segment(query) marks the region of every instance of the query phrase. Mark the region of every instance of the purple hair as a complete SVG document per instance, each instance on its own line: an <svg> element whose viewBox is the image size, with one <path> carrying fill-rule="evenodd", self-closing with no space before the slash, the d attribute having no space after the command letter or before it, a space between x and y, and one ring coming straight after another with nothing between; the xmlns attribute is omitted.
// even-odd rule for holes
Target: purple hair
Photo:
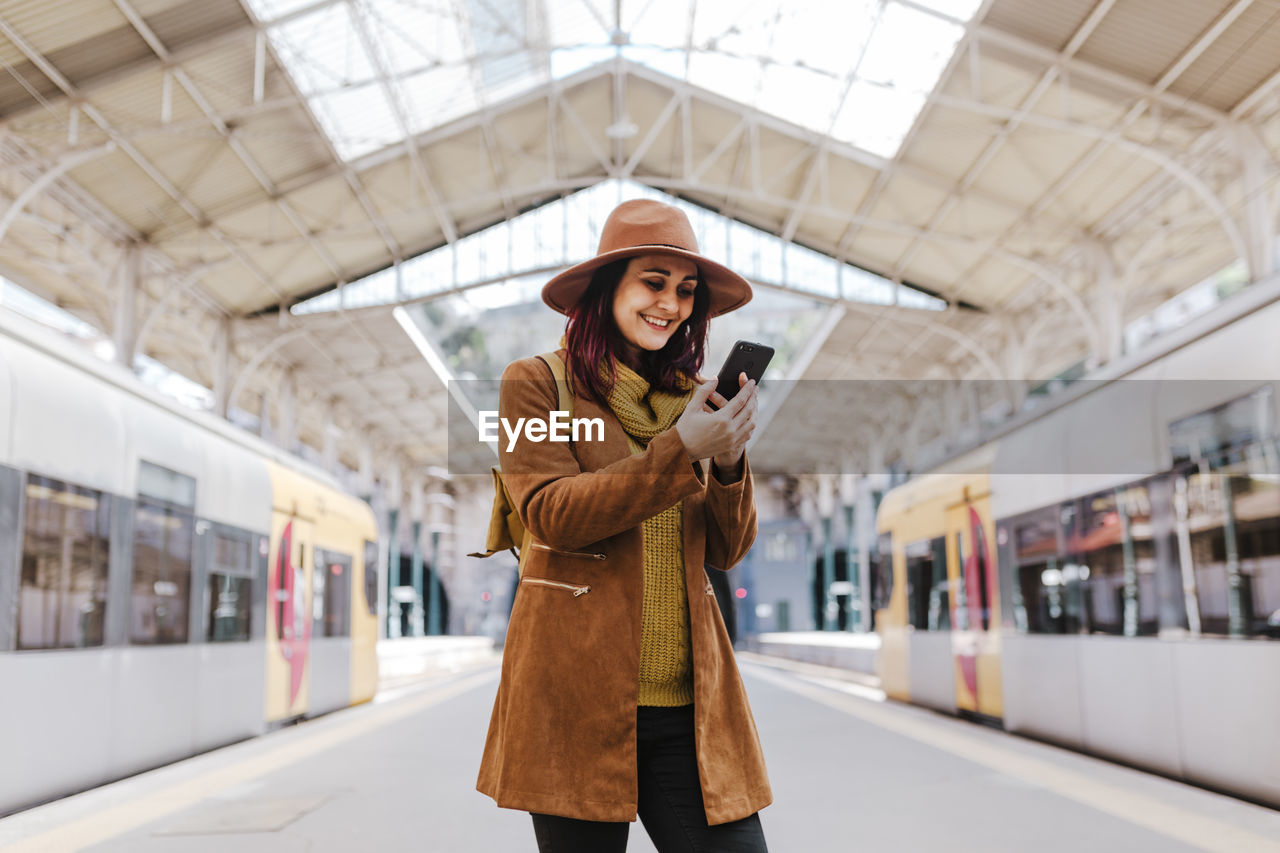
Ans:
<svg viewBox="0 0 1280 853"><path fill-rule="evenodd" d="M606 402L616 377L616 364L624 350L626 343L613 318L613 297L630 260L625 258L605 265L596 270L585 293L568 312L566 339L571 379L575 388L584 389L601 402ZM663 348L657 351L641 351L638 373L653 389L676 393L687 389L686 380L693 383L704 362L704 351L709 319L709 293L700 273L691 314L676 330Z"/></svg>

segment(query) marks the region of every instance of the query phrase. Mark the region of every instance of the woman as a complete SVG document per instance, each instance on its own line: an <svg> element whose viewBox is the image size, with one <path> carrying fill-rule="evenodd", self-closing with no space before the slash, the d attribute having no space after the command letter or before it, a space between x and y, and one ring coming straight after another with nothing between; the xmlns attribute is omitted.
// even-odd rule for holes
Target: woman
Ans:
<svg viewBox="0 0 1280 853"><path fill-rule="evenodd" d="M756 388L741 375L739 393L729 402L714 393L715 379L697 385L708 319L746 304L752 293L745 279L700 255L691 226L680 209L642 199L620 204L605 223L597 256L553 278L543 290L544 303L568 316L564 359L573 393L573 418L602 418L604 438L566 443L519 441L500 456L504 480L533 542L522 555L521 581L510 620L499 685L477 787L501 806L531 811L540 851L624 852L630 822L640 817L660 853L675 851L766 851L757 811L772 801L755 726L705 566L726 571L745 555L757 532L751 474L743 450L757 419ZM511 364L503 375L500 417L545 419L558 407L556 383L544 361L532 357Z"/></svg>

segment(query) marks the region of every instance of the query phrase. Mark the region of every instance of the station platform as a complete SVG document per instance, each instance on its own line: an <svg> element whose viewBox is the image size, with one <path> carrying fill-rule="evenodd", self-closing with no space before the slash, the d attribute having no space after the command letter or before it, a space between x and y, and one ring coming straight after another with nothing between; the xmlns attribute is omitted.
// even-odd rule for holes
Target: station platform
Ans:
<svg viewBox="0 0 1280 853"><path fill-rule="evenodd" d="M773 853L823 853L841 851L1093 851L1267 853L1280 850L1280 812L968 722L888 701L863 677L824 667L742 652L740 662L767 759L776 801L761 816ZM373 703L332 714L1 819L0 850L16 853L85 850L101 853L164 853L415 850L437 853L513 853L536 850L528 815L497 808L473 787L498 675L496 661L489 659L382 691ZM654 852L641 825L632 827L629 851Z"/></svg>

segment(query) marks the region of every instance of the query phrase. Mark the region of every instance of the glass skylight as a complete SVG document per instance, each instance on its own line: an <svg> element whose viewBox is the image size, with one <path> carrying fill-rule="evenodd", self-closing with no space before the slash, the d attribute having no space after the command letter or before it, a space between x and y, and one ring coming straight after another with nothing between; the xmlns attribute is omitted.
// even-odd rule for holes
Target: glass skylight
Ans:
<svg viewBox="0 0 1280 853"><path fill-rule="evenodd" d="M342 158L353 159L617 56L889 159L894 156L953 52L980 0L651 0L336 0L327 4L294 0L247 0L279 55Z"/></svg>
<svg viewBox="0 0 1280 853"><path fill-rule="evenodd" d="M485 300L482 307L489 309L525 302L538 302L541 285L558 271L595 254L601 228L610 211L623 199L648 197L679 206L689 217L701 249L710 258L721 261L755 283L828 301L843 300L934 310L945 309L945 301L804 247L635 182L609 180L419 256L293 306L293 314L307 314L405 302L460 293L469 298Z"/></svg>

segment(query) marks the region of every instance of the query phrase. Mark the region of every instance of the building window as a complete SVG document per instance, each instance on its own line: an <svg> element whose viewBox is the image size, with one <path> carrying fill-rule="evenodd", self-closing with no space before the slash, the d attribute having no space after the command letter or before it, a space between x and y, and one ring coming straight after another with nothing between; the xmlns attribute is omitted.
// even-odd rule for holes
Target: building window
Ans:
<svg viewBox="0 0 1280 853"><path fill-rule="evenodd" d="M130 641L140 645L186 643L188 639L189 610L194 532L194 503L195 483L193 479L142 461L139 476L139 492L135 514Z"/></svg>
<svg viewBox="0 0 1280 853"><path fill-rule="evenodd" d="M25 517L18 612L17 649L49 649L103 646L109 555L109 498L96 491L29 474L25 491Z"/></svg>

